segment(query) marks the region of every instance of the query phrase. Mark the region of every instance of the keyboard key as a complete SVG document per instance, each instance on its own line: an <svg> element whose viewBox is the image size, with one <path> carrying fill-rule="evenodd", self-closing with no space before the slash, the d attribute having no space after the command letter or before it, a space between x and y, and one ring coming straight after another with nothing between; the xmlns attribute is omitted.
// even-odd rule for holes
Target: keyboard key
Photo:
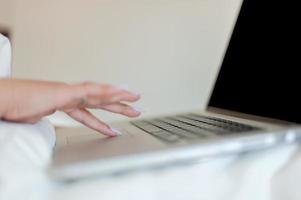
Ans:
<svg viewBox="0 0 301 200"><path fill-rule="evenodd" d="M180 137L188 139L195 139L199 137L199 136L188 131L182 128L180 128L176 126L171 125L167 123L163 120L161 121L154 121L150 122L154 124L155 125L156 125L165 130L175 134L179 136Z"/></svg>
<svg viewBox="0 0 301 200"><path fill-rule="evenodd" d="M248 130L256 129L255 127L248 125L232 121L224 119L213 117L205 116L194 114L189 114L188 117L191 116L197 117L200 120L205 121L209 123L213 123L215 124L223 127L236 128L243 130Z"/></svg>
<svg viewBox="0 0 301 200"><path fill-rule="evenodd" d="M194 120L188 118L180 117L175 117L177 118L172 118L179 121L183 123L190 124L193 126L199 128L197 129L206 130L208 134L209 131L211 134L214 133L226 133L230 131L227 129L212 125L212 124L205 123L200 121Z"/></svg>
<svg viewBox="0 0 301 200"><path fill-rule="evenodd" d="M179 141L179 137L178 136L173 134L166 131L161 130L163 131L159 132L151 133L153 135L168 142L175 142Z"/></svg>
<svg viewBox="0 0 301 200"><path fill-rule="evenodd" d="M143 121L140 121L136 122L132 122L132 124L141 129L165 141L170 142L174 142L178 141L179 137L176 135L170 133L166 131L161 128L158 128L158 127L151 124L147 122Z"/></svg>
<svg viewBox="0 0 301 200"><path fill-rule="evenodd" d="M197 139L221 134L229 134L233 133L251 131L259 128L254 127L236 122L224 119L217 118L195 114L189 114L185 115L180 115L168 117L158 118L149 120L145 120L132 122L132 124L139 128L156 137L167 142L177 142L181 140Z"/></svg>
<svg viewBox="0 0 301 200"><path fill-rule="evenodd" d="M146 132L153 133L162 131L162 129L147 122L143 121L139 121L137 122L132 122L132 124L133 124L140 128L141 129L145 130Z"/></svg>
<svg viewBox="0 0 301 200"><path fill-rule="evenodd" d="M173 118L163 118L165 119L161 119L164 121L171 124L171 125L182 128L183 129L193 133L199 136L204 137L209 136L207 135L211 135L213 134L209 132L202 128L197 127L181 121L177 120Z"/></svg>

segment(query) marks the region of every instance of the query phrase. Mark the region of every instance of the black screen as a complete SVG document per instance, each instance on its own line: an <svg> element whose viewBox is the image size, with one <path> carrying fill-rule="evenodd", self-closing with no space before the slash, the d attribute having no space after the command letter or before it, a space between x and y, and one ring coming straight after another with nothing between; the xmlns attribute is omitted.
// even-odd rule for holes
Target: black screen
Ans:
<svg viewBox="0 0 301 200"><path fill-rule="evenodd" d="M301 102L300 93L301 73L299 72L301 55L300 46L300 30L301 9L298 5L298 1L256 0L244 0L231 37L209 104L209 106L255 115L299 123L301 123Z"/></svg>

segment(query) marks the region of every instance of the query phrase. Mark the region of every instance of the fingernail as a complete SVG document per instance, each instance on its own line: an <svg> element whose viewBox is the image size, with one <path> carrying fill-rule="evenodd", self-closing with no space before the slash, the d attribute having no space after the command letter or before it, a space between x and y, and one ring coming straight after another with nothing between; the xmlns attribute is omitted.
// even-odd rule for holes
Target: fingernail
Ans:
<svg viewBox="0 0 301 200"><path fill-rule="evenodd" d="M121 134L123 133L118 130L114 128L111 128L112 131L117 135L123 135Z"/></svg>
<svg viewBox="0 0 301 200"><path fill-rule="evenodd" d="M129 87L129 85L127 84L123 84L117 87L121 88L119 89L125 90L132 93L136 96L140 96L142 94L139 92L130 90Z"/></svg>
<svg viewBox="0 0 301 200"><path fill-rule="evenodd" d="M129 91L129 85L127 84L123 84L118 87L123 90Z"/></svg>
<svg viewBox="0 0 301 200"><path fill-rule="evenodd" d="M136 91L130 91L136 96L141 96L141 93Z"/></svg>
<svg viewBox="0 0 301 200"><path fill-rule="evenodd" d="M142 113L142 109L138 107L133 107L133 110L137 112Z"/></svg>

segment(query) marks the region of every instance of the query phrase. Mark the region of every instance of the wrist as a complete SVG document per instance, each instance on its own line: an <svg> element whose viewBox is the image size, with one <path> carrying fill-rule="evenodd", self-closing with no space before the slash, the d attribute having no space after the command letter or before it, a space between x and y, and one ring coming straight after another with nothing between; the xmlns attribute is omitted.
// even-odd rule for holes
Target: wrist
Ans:
<svg viewBox="0 0 301 200"><path fill-rule="evenodd" d="M83 106L83 100L85 99L86 95L85 90L82 84L64 84L60 86L56 92L55 99L55 104L56 110L67 112Z"/></svg>
<svg viewBox="0 0 301 200"><path fill-rule="evenodd" d="M15 100L14 90L14 85L10 84L11 80L9 79L1 79L0 82L0 119L5 119L6 116L12 108L13 104Z"/></svg>

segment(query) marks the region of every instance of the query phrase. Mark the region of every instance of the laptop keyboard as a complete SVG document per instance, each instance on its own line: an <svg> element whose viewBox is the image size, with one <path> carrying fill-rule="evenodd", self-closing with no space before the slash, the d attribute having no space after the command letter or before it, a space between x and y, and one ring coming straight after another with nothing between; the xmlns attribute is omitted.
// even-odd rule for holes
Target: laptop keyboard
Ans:
<svg viewBox="0 0 301 200"><path fill-rule="evenodd" d="M213 117L205 116L197 114L189 114L185 115L180 115L169 117L157 118L148 120L144 120L136 121L131 122L133 125L158 138L164 141L169 142L177 142L180 140L188 140L204 138L214 135L224 134L228 134L258 130L259 128L244 124L224 119Z"/></svg>

